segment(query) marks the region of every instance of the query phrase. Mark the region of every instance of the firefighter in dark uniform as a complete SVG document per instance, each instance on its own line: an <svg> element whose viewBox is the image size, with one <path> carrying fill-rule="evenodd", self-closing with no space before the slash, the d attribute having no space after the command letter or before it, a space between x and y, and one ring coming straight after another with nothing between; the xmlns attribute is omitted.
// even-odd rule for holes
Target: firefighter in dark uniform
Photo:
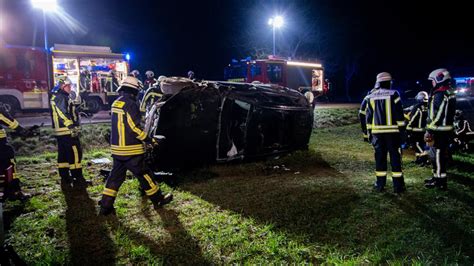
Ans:
<svg viewBox="0 0 474 266"><path fill-rule="evenodd" d="M113 204L120 188L125 179L127 170L131 171L137 178L142 188L155 207L155 209L170 202L173 197L171 194L163 195L158 184L153 178L153 174L145 164L144 159L145 145L155 145L154 140L149 138L140 125L141 118L138 104L136 98L138 93L141 88L139 81L134 77L129 76L124 79L119 89L120 96L112 105L112 113L111 148L113 160L113 167L106 182L101 201L99 202L100 208L100 214L104 215L113 214L114 210Z"/></svg>
<svg viewBox="0 0 474 266"><path fill-rule="evenodd" d="M415 98L417 102L414 106L412 106L407 126L407 130L410 136L410 140L415 150L415 154L416 158L415 163L422 164L426 163L428 154L425 150L424 136L426 129L426 121L428 114L427 110L428 110L427 104L429 99L428 93L424 91L420 91Z"/></svg>
<svg viewBox="0 0 474 266"><path fill-rule="evenodd" d="M465 119L462 111L460 110L456 110L455 113L454 121L454 125L455 137L454 142L461 151L469 151L469 143L473 138L474 140L474 132L471 128L469 121Z"/></svg>
<svg viewBox="0 0 474 266"><path fill-rule="evenodd" d="M14 130L21 135L25 131L19 124L10 114L6 107L0 103L0 200L8 199L15 200L25 200L30 196L22 193L20 186L20 181L16 172L16 163L14 157L14 151L7 141L7 136L5 128L8 128Z"/></svg>
<svg viewBox="0 0 474 266"><path fill-rule="evenodd" d="M387 173L387 152L389 153L392 173L393 184L395 193L401 193L405 191L405 186L401 162L401 134L403 134L405 124L401 99L398 92L391 89L392 76L387 72L383 72L377 75L376 82L375 91L368 96L368 104L366 118L368 133L375 150L376 172L376 181L373 187L379 192L383 191L386 183Z"/></svg>
<svg viewBox="0 0 474 266"><path fill-rule="evenodd" d="M432 188L436 187L442 190L447 190L447 173L446 169L449 156L448 151L450 140L452 136L454 127L453 125L456 106L456 98L451 83L451 77L449 72L445 69L437 69L431 72L428 79L432 81L433 89L429 100L428 107L427 132L425 134L425 140L430 147L430 153L433 169L433 176L425 181L426 188Z"/></svg>
<svg viewBox="0 0 474 266"><path fill-rule="evenodd" d="M160 82L165 78L164 76L160 76L158 80L148 88L145 92L142 100L140 104L140 113L145 114L152 105L163 97L163 94L160 87Z"/></svg>
<svg viewBox="0 0 474 266"><path fill-rule="evenodd" d="M369 138L367 130L366 117L366 112L368 104L368 97L371 93L375 91L376 90L375 88L368 92L368 93L366 97L364 97L359 110L359 114L358 114L361 126L361 128L363 135L363 140L367 142L369 142Z"/></svg>
<svg viewBox="0 0 474 266"><path fill-rule="evenodd" d="M71 185L78 186L85 186L87 183L83 177L81 159L82 161L82 150L79 137L80 133L80 123L79 116L76 109L76 106L70 97L72 83L68 77L61 77L56 87L52 91L53 94L50 101L52 121L52 125L58 144L58 171L61 178L61 184L66 187Z"/></svg>

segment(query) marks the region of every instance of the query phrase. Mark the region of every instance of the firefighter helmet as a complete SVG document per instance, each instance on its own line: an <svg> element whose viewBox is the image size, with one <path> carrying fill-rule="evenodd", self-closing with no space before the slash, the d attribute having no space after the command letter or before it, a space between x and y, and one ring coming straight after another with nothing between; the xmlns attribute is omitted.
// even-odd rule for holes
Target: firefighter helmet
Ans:
<svg viewBox="0 0 474 266"><path fill-rule="evenodd" d="M187 74L189 79L193 79L195 74L194 73L191 69L190 72L189 70Z"/></svg>
<svg viewBox="0 0 474 266"><path fill-rule="evenodd" d="M442 83L452 78L448 70L444 68L440 68L433 71L429 74L428 80L431 80L438 84Z"/></svg>
<svg viewBox="0 0 474 266"><path fill-rule="evenodd" d="M165 78L166 80L166 76L164 76L162 75L158 77L157 81L160 82L162 82Z"/></svg>
<svg viewBox="0 0 474 266"><path fill-rule="evenodd" d="M140 75L140 72L139 71L135 69L136 70L132 70L130 73L130 76L132 76L136 78Z"/></svg>
<svg viewBox="0 0 474 266"><path fill-rule="evenodd" d="M120 86L117 90L117 92L121 91L124 88L130 88L138 91L142 89L142 86L138 79L132 76L128 76L123 79L122 82Z"/></svg>
<svg viewBox="0 0 474 266"><path fill-rule="evenodd" d="M149 70L145 72L146 77L149 78L153 78L154 76L154 72L150 70Z"/></svg>
<svg viewBox="0 0 474 266"><path fill-rule="evenodd" d="M375 89L380 87L380 83L383 82L388 81L392 81L392 77L390 73L386 72L380 72L376 77Z"/></svg>
<svg viewBox="0 0 474 266"><path fill-rule="evenodd" d="M428 102L428 97L429 99L428 93L424 91L421 91L416 95L415 99L419 102Z"/></svg>

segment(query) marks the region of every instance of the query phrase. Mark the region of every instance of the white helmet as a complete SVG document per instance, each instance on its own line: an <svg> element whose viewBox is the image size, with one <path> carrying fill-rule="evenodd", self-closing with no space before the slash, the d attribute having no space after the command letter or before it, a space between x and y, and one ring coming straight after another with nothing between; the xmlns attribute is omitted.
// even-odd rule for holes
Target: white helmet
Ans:
<svg viewBox="0 0 474 266"><path fill-rule="evenodd" d="M135 89L138 91L142 89L142 85L137 78L130 76L126 76L122 81L120 86L117 90L118 93L122 88L126 87L130 88Z"/></svg>
<svg viewBox="0 0 474 266"><path fill-rule="evenodd" d="M416 95L415 99L419 102L428 102L428 97L429 99L428 93L424 91L421 91Z"/></svg>
<svg viewBox="0 0 474 266"><path fill-rule="evenodd" d="M440 68L433 71L429 74L428 80L432 80L433 81L437 84L441 83L449 79L451 79L451 76L448 70L444 68Z"/></svg>
<svg viewBox="0 0 474 266"><path fill-rule="evenodd" d="M146 77L149 78L153 78L154 76L154 72L150 70L149 70L145 72Z"/></svg>
<svg viewBox="0 0 474 266"><path fill-rule="evenodd" d="M140 72L138 70L134 70L130 72L130 75L134 77L138 77L140 74Z"/></svg>
<svg viewBox="0 0 474 266"><path fill-rule="evenodd" d="M380 87L380 82L388 81L392 81L392 77L390 73L386 72L380 72L376 77L375 89Z"/></svg>
<svg viewBox="0 0 474 266"><path fill-rule="evenodd" d="M160 76L159 76L157 80L159 82L161 82L168 77L162 75Z"/></svg>

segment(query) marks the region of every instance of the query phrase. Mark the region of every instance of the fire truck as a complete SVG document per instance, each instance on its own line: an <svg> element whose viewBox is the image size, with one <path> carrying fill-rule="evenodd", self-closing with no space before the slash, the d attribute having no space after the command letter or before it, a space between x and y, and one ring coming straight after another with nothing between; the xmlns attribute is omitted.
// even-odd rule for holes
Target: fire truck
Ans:
<svg viewBox="0 0 474 266"><path fill-rule="evenodd" d="M306 89L313 92L315 98L326 94L329 89L329 81L324 79L324 69L321 63L310 62L292 61L270 56L268 59L251 60L250 58L243 59L239 61L235 60L224 69L224 76L227 81L240 82L258 82L266 84L273 84L291 88L300 92Z"/></svg>
<svg viewBox="0 0 474 266"><path fill-rule="evenodd" d="M463 96L474 96L474 77L455 77L454 79L456 84L456 88L455 93L456 93L458 97Z"/></svg>
<svg viewBox="0 0 474 266"><path fill-rule="evenodd" d="M123 79L129 71L129 65L125 54L112 53L110 47L55 44L47 53L43 48L13 45L6 45L0 46L0 102L6 105L12 113L20 111L35 110L43 111L49 108L50 89L57 83L59 77L66 75L72 82L72 90L80 96L82 108L85 112L94 113L109 105L117 96L116 90L119 85L119 81ZM51 66L48 71L47 65Z"/></svg>

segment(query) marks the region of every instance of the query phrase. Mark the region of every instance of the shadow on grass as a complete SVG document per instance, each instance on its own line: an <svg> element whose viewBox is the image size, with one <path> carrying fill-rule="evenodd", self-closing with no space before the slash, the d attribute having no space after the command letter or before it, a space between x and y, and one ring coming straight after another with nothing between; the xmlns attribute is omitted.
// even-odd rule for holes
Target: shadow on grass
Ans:
<svg viewBox="0 0 474 266"><path fill-rule="evenodd" d="M113 230L124 230L129 238L137 245L146 245L154 256L163 260L159 264L176 265L208 265L211 263L204 258L200 247L197 241L190 236L186 229L182 225L176 212L170 209L162 208L157 211L163 222L165 230L167 230L171 237L170 241L164 242L158 242L146 235L129 227L120 221L116 216L112 216L109 220ZM142 206L143 214L147 220L152 220L151 216L149 212L149 208ZM141 204L149 204L149 200L144 199Z"/></svg>
<svg viewBox="0 0 474 266"><path fill-rule="evenodd" d="M251 164L247 167L236 165L218 166L219 178L215 178L211 182L191 181L183 183L180 187L207 201L226 209L254 218L263 224L270 223L275 225L278 229L299 235L303 235L313 241L321 241L333 244L343 243L347 237L339 229L340 225L345 223L351 211L358 206L360 199L356 192L348 184L347 177L330 166L319 155L312 151L307 151L275 161L269 161L266 166L255 167L255 164ZM245 169L249 170L245 174Z"/></svg>
<svg viewBox="0 0 474 266"><path fill-rule="evenodd" d="M437 235L443 242L446 248L457 247L459 253L469 256L471 259L474 258L474 239L472 234L470 231L460 227L454 222L452 220L433 210L422 202L418 200L413 196L407 195L405 200L401 200L393 198L393 202L408 215L421 220L421 223L427 231L430 231ZM449 191L448 195L453 197L454 192Z"/></svg>
<svg viewBox="0 0 474 266"><path fill-rule="evenodd" d="M102 222L97 215L95 206L96 204L89 196L85 188L74 188L62 186L61 188L63 192L67 206L66 213L66 228L69 242L70 264L75 265L115 265L116 250L112 240Z"/></svg>

